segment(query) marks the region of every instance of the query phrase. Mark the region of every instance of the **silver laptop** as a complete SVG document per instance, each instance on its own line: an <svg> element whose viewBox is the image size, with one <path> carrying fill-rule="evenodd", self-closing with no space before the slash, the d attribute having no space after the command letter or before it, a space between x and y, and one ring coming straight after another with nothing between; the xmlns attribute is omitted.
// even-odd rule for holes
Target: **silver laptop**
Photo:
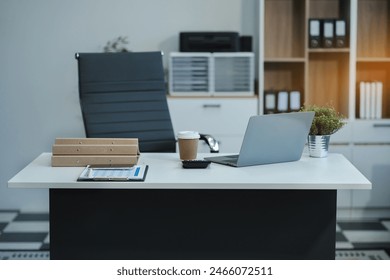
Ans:
<svg viewBox="0 0 390 280"><path fill-rule="evenodd" d="M239 155L232 155L209 157L204 159L213 162L238 167L266 164L295 161L300 159L305 145L306 141L314 116L314 112L294 112L290 113L286 113L266 115L259 115L250 117L241 147Z"/></svg>

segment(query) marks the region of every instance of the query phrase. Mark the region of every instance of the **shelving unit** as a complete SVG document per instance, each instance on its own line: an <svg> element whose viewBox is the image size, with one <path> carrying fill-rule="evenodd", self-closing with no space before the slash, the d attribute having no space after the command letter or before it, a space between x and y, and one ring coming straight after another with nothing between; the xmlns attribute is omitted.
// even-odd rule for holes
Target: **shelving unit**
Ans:
<svg viewBox="0 0 390 280"><path fill-rule="evenodd" d="M181 129L189 126L184 117L190 111L205 120L203 127L195 128L213 132L215 130L224 143L221 147L224 152L238 150L244 131L237 131L228 135L223 132L231 129L220 125L219 121L213 127L208 120L235 120L237 116L243 116L236 127L244 127L250 114L264 114L264 91L301 91L301 104L332 105L346 117L347 125L331 137L331 146L330 151L344 154L373 184L373 189L367 192L347 191L338 193L338 206L348 209L387 209L390 216L390 67L390 0L259 0L258 96L247 98L235 98L227 99L198 97L200 99L170 98L169 102L174 119L181 120L175 126ZM347 33L347 46L342 48L309 48L308 22L312 18L322 19L331 18L341 18L346 21ZM359 119L359 81L383 81L382 119ZM207 102L212 102L210 107Z"/></svg>
<svg viewBox="0 0 390 280"><path fill-rule="evenodd" d="M264 90L270 91L287 90L296 90L301 92L301 96L305 96L305 74L306 54L305 50L306 36L302 30L306 27L305 14L305 1L299 0L294 0L290 1L264 1L259 4L265 9L260 9L260 21L264 24L260 29L272 31L270 32L260 32L260 44L259 65L261 65L259 72L259 113L264 114L264 99L263 94Z"/></svg>
<svg viewBox="0 0 390 280"><path fill-rule="evenodd" d="M342 18L346 20L349 27L350 11L349 1L329 0L262 0L260 6L265 9L259 13L265 15L260 27L260 40L264 38L263 46L264 50L264 58L260 57L260 67L259 72L264 78L264 82L261 86L259 111L263 114L264 106L262 95L264 91L293 90L300 90L303 104L315 104L320 105L331 104L345 116L349 117L349 74L350 48L326 48L312 49L308 47L308 22L310 18L324 19L329 18Z"/></svg>
<svg viewBox="0 0 390 280"><path fill-rule="evenodd" d="M339 193L339 206L348 209L380 209L387 208L390 214L390 159L390 99L390 0L260 0L259 13L259 114L264 114L264 91L300 90L302 104L332 105L346 117L347 126L331 137L331 152L341 152L356 165L373 183L373 189L367 192L349 191ZM328 19L342 18L346 21L348 46L341 48L309 48L309 19ZM383 81L382 102L382 119L360 119L359 110L360 81Z"/></svg>
<svg viewBox="0 0 390 280"><path fill-rule="evenodd" d="M308 90L305 100L307 104L325 105L330 104L336 108L336 109L345 116L349 116L349 62L351 53L349 48L333 48L311 49L307 47L308 55L308 61L307 68L308 76L307 86ZM347 24L347 31L350 24L350 5L349 1L327 0L311 0L306 2L309 11L307 21L311 18L324 19L330 18L337 19L345 19ZM304 33L308 34L308 28L306 28Z"/></svg>
<svg viewBox="0 0 390 280"><path fill-rule="evenodd" d="M388 206L390 199L390 177L389 173L390 167L390 76L390 0L357 0L356 39L356 60L355 64L356 74L356 90L350 94L355 94L356 99L353 129L353 162L371 181L373 185L373 189L369 192L352 192L352 199L353 203L356 207L367 208L382 208ZM379 81L383 83L382 100L382 119L361 119L359 115L360 95L360 91L357 85L362 81Z"/></svg>
<svg viewBox="0 0 390 280"><path fill-rule="evenodd" d="M381 81L383 84L382 109L382 114L383 118L390 118L390 50L390 2L383 0L358 0L357 40L356 77L357 84L361 81ZM359 118L358 111L358 103L357 101L356 112L356 118Z"/></svg>

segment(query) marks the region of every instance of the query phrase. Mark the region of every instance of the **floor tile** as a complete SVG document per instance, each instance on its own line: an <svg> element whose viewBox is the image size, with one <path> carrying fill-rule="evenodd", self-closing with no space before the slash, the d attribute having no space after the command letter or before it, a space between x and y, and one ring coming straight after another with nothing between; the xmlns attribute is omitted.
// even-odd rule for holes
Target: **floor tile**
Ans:
<svg viewBox="0 0 390 280"><path fill-rule="evenodd" d="M371 222L338 222L339 227L343 230L387 230L384 226L383 224L378 221L375 221Z"/></svg>
<svg viewBox="0 0 390 280"><path fill-rule="evenodd" d="M343 242L348 241L344 234L341 232L336 232L336 241Z"/></svg>
<svg viewBox="0 0 390 280"><path fill-rule="evenodd" d="M44 243L40 248L39 250L42 251L50 251L50 245L48 243Z"/></svg>
<svg viewBox="0 0 390 280"><path fill-rule="evenodd" d="M47 213L20 213L15 219L15 221L49 221L49 214Z"/></svg>
<svg viewBox="0 0 390 280"><path fill-rule="evenodd" d="M0 242L43 242L47 235L47 233L2 233L0 236Z"/></svg>
<svg viewBox="0 0 390 280"><path fill-rule="evenodd" d="M390 220L386 220L381 222L384 226L386 229L390 231Z"/></svg>
<svg viewBox="0 0 390 280"><path fill-rule="evenodd" d="M3 231L6 232L48 232L49 230L49 222L31 221L15 222L15 221L11 223L6 227L5 227Z"/></svg>
<svg viewBox="0 0 390 280"><path fill-rule="evenodd" d="M4 222L0 222L0 235L1 233L8 224L9 223Z"/></svg>
<svg viewBox="0 0 390 280"><path fill-rule="evenodd" d="M0 212L0 220L1 224L3 222L9 222L15 219L15 217L19 214L16 212Z"/></svg>
<svg viewBox="0 0 390 280"><path fill-rule="evenodd" d="M0 250L38 250L40 249L42 244L39 242L0 242Z"/></svg>
<svg viewBox="0 0 390 280"><path fill-rule="evenodd" d="M371 242L375 243L376 242L390 242L390 232L388 231L377 231L369 230L371 231L353 230L344 230L343 232L346 237L350 242L354 243Z"/></svg>
<svg viewBox="0 0 390 280"><path fill-rule="evenodd" d="M377 242L369 243L371 242L366 242L358 243L360 242L356 242L352 244L355 249L387 249L387 251L390 251L390 242Z"/></svg>
<svg viewBox="0 0 390 280"><path fill-rule="evenodd" d="M47 234L47 235L43 242L46 244L49 244L50 242L50 234Z"/></svg>
<svg viewBox="0 0 390 280"><path fill-rule="evenodd" d="M39 260L42 256L32 254L45 252L47 259L50 248L49 217L49 213L21 213L17 210L10 210L4 211L0 210L0 259L30 259L35 257ZM341 221L337 221L335 230L336 244L336 259L386 259L386 252L390 254L390 218L384 218L376 220L365 220L361 221L355 220L351 221L345 220Z"/></svg>
<svg viewBox="0 0 390 280"><path fill-rule="evenodd" d="M345 241L336 241L336 243L335 248L338 249L353 249L354 247L352 243Z"/></svg>

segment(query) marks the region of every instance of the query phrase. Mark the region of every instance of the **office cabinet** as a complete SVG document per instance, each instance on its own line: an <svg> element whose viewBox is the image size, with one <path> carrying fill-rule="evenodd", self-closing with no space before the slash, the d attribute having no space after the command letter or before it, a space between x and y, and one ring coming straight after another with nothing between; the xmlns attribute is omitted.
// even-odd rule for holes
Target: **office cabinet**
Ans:
<svg viewBox="0 0 390 280"><path fill-rule="evenodd" d="M378 81L383 83L381 108L382 114L382 119L390 119L390 52L390 0L264 0L260 0L259 57L259 107L260 113L264 113L264 92L268 91L289 90L299 90L302 95L302 104L332 105L349 120L360 119L359 110L359 101L360 91L358 84L362 81ZM345 23L345 44L340 47L335 41L336 35L332 47L319 46L314 48L310 45L309 22L314 19L319 20L321 33L323 33L324 21L342 19Z"/></svg>
<svg viewBox="0 0 390 280"><path fill-rule="evenodd" d="M390 144L390 120L386 119L382 119L380 120L357 120L352 123L352 135L353 143L358 144Z"/></svg>
<svg viewBox="0 0 390 280"><path fill-rule="evenodd" d="M217 138L220 143L220 152L239 152L243 136L250 116L257 115L257 97L216 98L198 97L168 97L168 103L175 133L182 130L195 130L201 133L210 134Z"/></svg>
<svg viewBox="0 0 390 280"><path fill-rule="evenodd" d="M338 202L340 207L361 208L390 207L390 190L388 186L389 178L384 170L390 165L389 147L390 141L390 0L259 0L259 113L264 114L264 93L269 91L288 90L297 90L301 92L302 104L331 105L346 117L347 125L331 137L331 151L340 152L347 156L373 184L373 190L363 192L357 191L341 194ZM313 47L310 40L309 23L312 18L322 21L329 19L341 19L345 21L346 33L344 45L322 46ZM382 104L378 106L382 112L381 119L364 118L360 114L360 90L359 83L366 82L382 82Z"/></svg>
<svg viewBox="0 0 390 280"><path fill-rule="evenodd" d="M384 208L389 207L390 201L390 125L389 120L356 120L353 124L353 156L353 163L372 183L373 188L369 191L353 191L353 206L357 208Z"/></svg>
<svg viewBox="0 0 390 280"><path fill-rule="evenodd" d="M253 114L264 114L264 92L299 91L301 95L301 104L331 105L344 115L347 125L331 137L331 151L343 153L373 183L373 191L348 191L339 194L339 207L365 207L369 208L384 207L390 208L390 199L387 200L390 189L387 184L390 180L383 171L390 161L389 153L390 133L390 0L259 0L259 43L258 64L258 97L242 98L222 98L216 97L184 98L170 97L169 102L175 130L194 129L213 134L221 139L221 152L238 151L249 116ZM346 36L344 45L335 44L331 47L312 47L309 42L309 19L341 19L345 21ZM359 85L361 81L382 81L382 117L378 119L363 119L360 115L360 90ZM241 131L235 131L235 127L240 127ZM254 106L258 99L257 110ZM189 128L193 123L195 128Z"/></svg>
<svg viewBox="0 0 390 280"><path fill-rule="evenodd" d="M382 110L382 116L385 118L390 118L390 42L390 1L386 0L359 0L357 12L357 28L356 73L356 81L379 81L383 83ZM359 117L358 110L355 118Z"/></svg>
<svg viewBox="0 0 390 280"><path fill-rule="evenodd" d="M336 47L336 43L332 48L309 48L308 23L310 19L344 19L348 28L350 24L350 1L344 1L330 0L326 1L310 0L286 0L282 1L266 0L260 0L260 49L264 49L259 56L259 102L259 112L264 113L264 92L284 90L291 91L299 91L301 95L301 103L321 105L331 104L340 112L347 117L349 116L350 105L349 90L351 52L349 47Z"/></svg>
<svg viewBox="0 0 390 280"><path fill-rule="evenodd" d="M365 208L369 207L380 208L384 208L389 207L390 199L390 144L386 145L355 145L353 151L354 164L372 183L372 190L367 190L353 191L353 206L359 208Z"/></svg>
<svg viewBox="0 0 390 280"><path fill-rule="evenodd" d="M356 103L354 107L356 110L352 117L356 117L353 123L353 162L358 169L372 182L373 187L371 191L353 191L353 206L357 208L382 208L390 207L390 111L390 9L390 1L386 0L357 0L356 35L356 60L355 64L356 78L355 80L356 86L355 92L351 92L351 95L355 94ZM380 81L383 85L382 94L382 104L380 105L382 113L382 119L363 119L360 115L360 90L357 84L361 81Z"/></svg>

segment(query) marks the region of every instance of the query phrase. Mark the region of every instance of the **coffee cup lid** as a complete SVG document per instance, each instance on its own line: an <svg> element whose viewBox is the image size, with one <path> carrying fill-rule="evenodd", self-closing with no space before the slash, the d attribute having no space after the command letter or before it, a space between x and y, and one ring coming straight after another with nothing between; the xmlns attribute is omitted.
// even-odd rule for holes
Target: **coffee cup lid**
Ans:
<svg viewBox="0 0 390 280"><path fill-rule="evenodd" d="M200 137L199 133L195 131L180 131L179 133L178 131L178 135L177 137L181 139L199 139Z"/></svg>

